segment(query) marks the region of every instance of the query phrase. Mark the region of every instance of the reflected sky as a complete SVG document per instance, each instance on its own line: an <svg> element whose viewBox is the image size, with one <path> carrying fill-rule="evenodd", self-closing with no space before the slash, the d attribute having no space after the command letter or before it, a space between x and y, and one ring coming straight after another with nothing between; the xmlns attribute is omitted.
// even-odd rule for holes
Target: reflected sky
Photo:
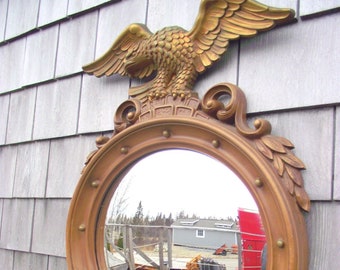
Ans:
<svg viewBox="0 0 340 270"><path fill-rule="evenodd" d="M136 212L139 202L142 202L144 216L148 215L154 217L161 212L167 216L171 213L174 218L182 211L189 215L194 214L202 218L219 218L224 219L237 216L237 211L238 207L257 210L257 206L246 187L231 170L220 162L210 157L196 152L185 150L165 150L149 155L138 162L134 165L121 182L112 199L108 212L109 217L114 213L113 204L120 204L120 208L119 212L124 212L128 216L133 216Z"/></svg>

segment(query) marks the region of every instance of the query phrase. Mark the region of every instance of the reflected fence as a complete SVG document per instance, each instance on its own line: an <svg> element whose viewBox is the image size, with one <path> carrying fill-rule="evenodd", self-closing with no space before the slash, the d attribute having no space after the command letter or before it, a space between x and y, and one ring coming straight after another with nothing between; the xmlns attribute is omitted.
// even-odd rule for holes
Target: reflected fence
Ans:
<svg viewBox="0 0 340 270"><path fill-rule="evenodd" d="M178 245L173 243L174 229L170 226L146 225L135 225L107 223L105 227L105 252L107 269L124 270L128 269L133 270L151 270L155 269L164 270L170 269L207 270L244 270L248 269L259 270L265 270L265 257L262 253L265 246L265 237L266 236L242 231L233 231L236 236L235 243L229 246L224 244L220 247L205 245L204 246ZM222 243L225 240L221 239Z"/></svg>

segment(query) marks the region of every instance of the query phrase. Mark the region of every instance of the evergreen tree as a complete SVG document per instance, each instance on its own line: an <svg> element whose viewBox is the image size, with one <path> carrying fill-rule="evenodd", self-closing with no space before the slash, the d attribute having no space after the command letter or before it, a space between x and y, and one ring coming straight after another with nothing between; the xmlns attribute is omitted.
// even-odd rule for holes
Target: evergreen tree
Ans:
<svg viewBox="0 0 340 270"><path fill-rule="evenodd" d="M133 218L133 224L136 225L142 225L143 223L143 211L142 202L140 201L135 214Z"/></svg>
<svg viewBox="0 0 340 270"><path fill-rule="evenodd" d="M167 226L171 226L171 225L174 221L172 217L172 213L170 213L168 217L167 219L166 217L165 224Z"/></svg>

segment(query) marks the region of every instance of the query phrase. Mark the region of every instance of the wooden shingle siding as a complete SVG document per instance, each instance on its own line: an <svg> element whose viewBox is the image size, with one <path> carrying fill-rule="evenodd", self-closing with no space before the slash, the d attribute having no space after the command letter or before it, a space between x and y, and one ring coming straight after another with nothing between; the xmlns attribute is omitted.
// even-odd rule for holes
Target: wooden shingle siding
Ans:
<svg viewBox="0 0 340 270"><path fill-rule="evenodd" d="M129 78L112 79L111 77L99 79L93 76L89 76L83 75L82 87L78 125L78 132L81 133L94 132L94 131L98 132L113 129L113 116L117 108L120 104L122 100L126 100L128 97L127 90L129 87Z"/></svg>
<svg viewBox="0 0 340 270"><path fill-rule="evenodd" d="M239 85L247 95L249 112L296 108L311 106L318 106L340 102L339 92L340 87L339 72L340 55L337 50L340 46L340 31L337 31L340 20L340 13L330 15L285 26L260 35L252 39L244 39L241 43L239 78Z"/></svg>
<svg viewBox="0 0 340 270"><path fill-rule="evenodd" d="M70 15L78 13L100 5L107 2L113 2L122 1L120 0L89 0L77 1L69 0L68 3L68 15Z"/></svg>
<svg viewBox="0 0 340 270"><path fill-rule="evenodd" d="M32 132L33 128L34 114L36 95L36 87L34 87L24 90L26 91L15 92L10 94L10 104L8 121L7 130L6 143L16 143L20 142L29 141L32 139Z"/></svg>
<svg viewBox="0 0 340 270"><path fill-rule="evenodd" d="M306 216L309 239L310 251L310 270L333 269L337 269L340 261L339 256L339 251L340 235L339 231L340 221L339 217L340 215L340 202L314 202L312 205L311 212Z"/></svg>
<svg viewBox="0 0 340 270"><path fill-rule="evenodd" d="M0 6L0 268L8 270L24 269L55 270L66 270L65 249L65 227L68 207L87 154L95 148L95 138L103 133L110 136L113 128L113 115L119 104L127 99L130 80L119 76L98 79L81 73L81 67L97 58L107 51L115 38L132 22L146 23L152 32L166 26L177 25L190 30L197 15L200 0L123 0L119 1L97 0L1 0ZM311 212L306 217L310 246L310 270L337 269L340 264L338 253L339 240L340 192L340 82L339 78L340 62L340 30L339 0L261 0L266 5L293 8L297 13L297 21L252 38L231 43L228 51L221 61L199 77L195 88L201 97L214 84L225 82L237 83L245 93L251 118L263 117L272 123L272 134L288 138L295 146L294 153L305 163L307 170L303 172L305 187L312 200ZM131 81L135 86L139 81Z"/></svg>
<svg viewBox="0 0 340 270"><path fill-rule="evenodd" d="M59 42L58 46L56 70L56 77L59 77L78 72L80 72L83 64L92 61L96 38L96 28L98 16L97 17L98 12L93 12L66 22L61 24L60 27Z"/></svg>
<svg viewBox="0 0 340 270"><path fill-rule="evenodd" d="M334 153L333 151L334 157L334 199L340 201L340 152L340 106L336 106L335 123L336 128L335 133L335 140Z"/></svg>
<svg viewBox="0 0 340 270"><path fill-rule="evenodd" d="M332 164L333 156L334 117L335 117L333 108L323 108L321 109L314 109L285 112L255 116L254 120L259 117L263 118L271 122L273 131L272 134L285 137L294 143L295 148L294 153L303 161L307 170L302 172L304 179L306 190L312 200L332 200L332 173L333 168Z"/></svg>
<svg viewBox="0 0 340 270"><path fill-rule="evenodd" d="M8 0L4 0L6 1L0 1L0 42L4 40L5 38L5 31L7 15Z"/></svg>
<svg viewBox="0 0 340 270"><path fill-rule="evenodd" d="M338 0L326 0L328 1L322 0L312 0L314 1L308 0L300 0L300 16L303 17L310 16L319 13L332 12L339 9L340 7L340 1Z"/></svg>
<svg viewBox="0 0 340 270"><path fill-rule="evenodd" d="M67 136L76 134L77 128L81 80L81 76L77 76L70 78L56 81L48 84L44 84L38 87L33 135L33 139L42 139Z"/></svg>
<svg viewBox="0 0 340 270"><path fill-rule="evenodd" d="M8 146L1 146L0 149L0 168L1 174L0 178L1 182L0 195L1 198L11 198L13 195L13 187L15 174L15 170L17 154L17 145L11 146L12 145Z"/></svg>
<svg viewBox="0 0 340 270"><path fill-rule="evenodd" d="M164 27L177 25L189 31L192 27L195 21L195 19L198 13L199 5L199 1L183 1L179 0L169 1L164 1L164 4L160 5L158 0L149 0L147 25L153 33L154 32L159 30Z"/></svg>
<svg viewBox="0 0 340 270"><path fill-rule="evenodd" d="M46 198L71 198L79 178L80 178L80 173L84 165L85 159L86 157L91 151L96 149L95 144L95 139L99 134L95 135L74 137L60 139L51 141L47 181L46 192Z"/></svg>
<svg viewBox="0 0 340 270"><path fill-rule="evenodd" d="M24 198L43 198L45 195L48 164L50 147L50 141L43 141L41 142L36 142L21 144L17 146L18 150L17 154L15 174L13 189L13 197Z"/></svg>
<svg viewBox="0 0 340 270"><path fill-rule="evenodd" d="M32 225L34 210L35 203L34 199L17 199L4 199L3 204L3 210L2 214L3 216L1 230L0 248L12 250L16 250L28 252L30 251L32 234Z"/></svg>
<svg viewBox="0 0 340 270"><path fill-rule="evenodd" d="M5 93L22 87L23 81L25 53L26 38L21 38L11 42L4 45L0 46L0 57L1 61L0 70L0 93Z"/></svg>
<svg viewBox="0 0 340 270"><path fill-rule="evenodd" d="M66 222L69 205L69 199L50 199L46 200L42 199L36 199L33 224L32 240L32 244L31 248L33 253L47 254L62 257L66 257L65 244L65 232Z"/></svg>
<svg viewBox="0 0 340 270"><path fill-rule="evenodd" d="M0 145L1 145L5 144L6 134L8 118L9 106L10 95L2 95L4 96L0 96L0 116L1 114L0 123L0 131L1 129L0 136Z"/></svg>
<svg viewBox="0 0 340 270"><path fill-rule="evenodd" d="M26 42L24 62L24 69L22 85L28 85L44 81L49 80L54 77L55 69L56 52L58 43L58 26L44 29L27 36ZM37 59L43 59L42 63L37 62Z"/></svg>
<svg viewBox="0 0 340 270"><path fill-rule="evenodd" d="M13 268L14 254L15 252L11 250L1 249L0 250L0 260L2 263L2 268L4 269L8 269L12 270Z"/></svg>
<svg viewBox="0 0 340 270"><path fill-rule="evenodd" d="M37 27L38 16L39 6L39 1L33 0L29 0L25 1L25 5L21 0L8 0L8 7L6 24L5 39L10 39L29 31Z"/></svg>
<svg viewBox="0 0 340 270"><path fill-rule="evenodd" d="M48 269L48 256L39 254L22 252L16 252L15 251L14 256L13 270L25 269L29 270L44 269Z"/></svg>
<svg viewBox="0 0 340 270"><path fill-rule="evenodd" d="M39 14L38 21L38 26L43 26L54 22L66 17L67 16L68 2L82 2L84 1L79 1L59 0L40 0Z"/></svg>
<svg viewBox="0 0 340 270"><path fill-rule="evenodd" d="M48 265L48 269L46 270L66 270L67 268L66 261L63 257L59 257L49 256Z"/></svg>
<svg viewBox="0 0 340 270"><path fill-rule="evenodd" d="M107 51L110 47L116 38L129 24L134 23L145 23L146 19L146 14L147 0L130 1L123 0L113 5L102 8L99 11L99 15L97 31L96 44L96 48L95 53L92 54L93 58L90 59L90 62L99 57ZM88 62L83 62L82 65L87 63ZM162 1L162 6L165 1Z"/></svg>
<svg viewBox="0 0 340 270"><path fill-rule="evenodd" d="M3 208L3 203L4 199L0 199L0 238L1 236L1 232L2 220L3 214L2 216ZM1 258L1 253L0 256Z"/></svg>

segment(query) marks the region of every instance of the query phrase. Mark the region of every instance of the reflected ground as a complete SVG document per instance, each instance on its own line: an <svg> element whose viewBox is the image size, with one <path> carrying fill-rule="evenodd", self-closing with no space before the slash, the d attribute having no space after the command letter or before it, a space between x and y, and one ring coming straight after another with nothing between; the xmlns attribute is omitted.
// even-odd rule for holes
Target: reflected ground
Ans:
<svg viewBox="0 0 340 270"><path fill-rule="evenodd" d="M239 257L238 250L230 247L225 249L226 253L219 255L214 254L216 250L208 248L193 247L174 245L168 242L167 239L154 238L147 242L148 239L137 239L135 232L136 227L132 227L134 242L137 240L138 245L133 244L134 248L133 257L133 263L138 266L137 269L157 269L159 265L163 265L163 269L198 269L198 267L213 265L220 267L217 269L239 269ZM110 269L126 269L130 266L128 262L131 258L129 252L130 248L124 249L116 246L108 245L107 248L107 258ZM164 227L153 228L155 231L166 230L165 226ZM146 266L155 266L149 268ZM156 242L151 243L152 240ZM127 242L126 245L130 245ZM205 269L210 269L209 267Z"/></svg>

